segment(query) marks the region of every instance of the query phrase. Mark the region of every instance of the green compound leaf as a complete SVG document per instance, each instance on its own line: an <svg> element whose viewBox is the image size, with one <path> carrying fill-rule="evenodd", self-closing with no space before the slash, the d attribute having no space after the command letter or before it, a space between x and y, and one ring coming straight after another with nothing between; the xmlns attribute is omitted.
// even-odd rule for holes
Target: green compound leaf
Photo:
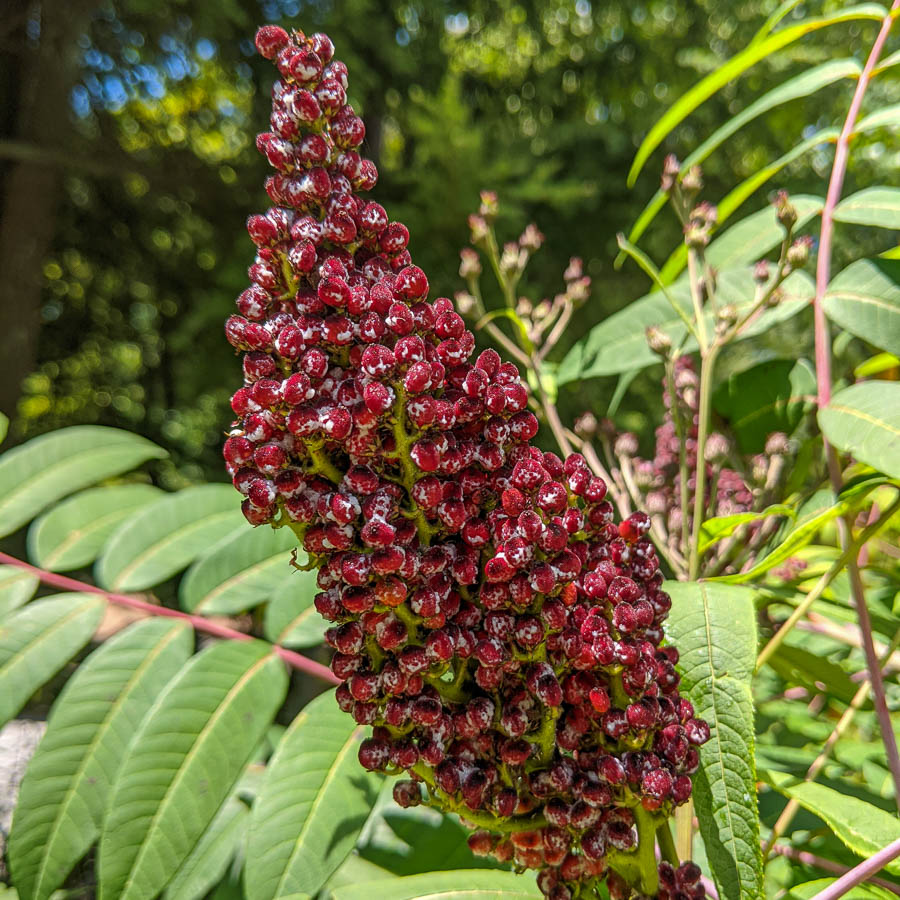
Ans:
<svg viewBox="0 0 900 900"><path fill-rule="evenodd" d="M764 449L768 436L774 432L782 432L790 436L815 404L816 382L814 367L806 360L770 360L730 376L713 394L713 405L716 411L727 420L743 453L757 453Z"/></svg>
<svg viewBox="0 0 900 900"><path fill-rule="evenodd" d="M98 836L111 786L128 745L142 719L162 689L176 675L193 651L193 634L188 625L169 619L156 618L142 621L120 632L89 656L69 682L54 705L45 734L23 780L9 841L10 866L22 900L46 900L64 881Z"/></svg>
<svg viewBox="0 0 900 900"><path fill-rule="evenodd" d="M35 692L70 660L91 638L99 624L106 606L105 600L96 594L64 593L36 601L8 616L0 627L0 727L16 715Z"/></svg>
<svg viewBox="0 0 900 900"><path fill-rule="evenodd" d="M338 708L332 690L308 703L287 730L268 765L261 791L253 807L244 882L248 900L273 900L299 893L316 893L350 853L376 799L380 780L362 769L358 761L358 747L366 731Z"/></svg>
<svg viewBox="0 0 900 900"><path fill-rule="evenodd" d="M481 869L464 869L377 880L336 889L331 893L332 900L370 900L373 896L381 900L453 900L458 897L467 900L539 900L542 896L529 872L519 874Z"/></svg>
<svg viewBox="0 0 900 900"><path fill-rule="evenodd" d="M900 356L900 260L864 259L853 263L837 275L828 286L823 306L829 318L846 331L889 353Z"/></svg>
<svg viewBox="0 0 900 900"><path fill-rule="evenodd" d="M585 378L620 374L659 363L659 358L647 345L646 330L652 324L668 335L674 346L683 346L684 352L692 352L697 346L694 337L685 338L687 331L683 318L674 311L669 301L661 291L655 291L636 300L595 327L572 348L561 364L557 376L559 385ZM761 333L776 323L788 319L807 306L814 293L814 285L803 272L795 272L784 282L785 298L780 304L757 317L740 332L739 340ZM739 316L748 313L753 305L755 287L751 268L743 266L719 272L717 283L717 294L720 304L733 304ZM688 279L681 279L668 289L669 297L681 307L684 316L693 315ZM714 326L712 315L707 312L707 333L712 333Z"/></svg>
<svg viewBox="0 0 900 900"><path fill-rule="evenodd" d="M722 900L749 900L763 897L763 869L756 798L753 705L750 686L757 654L756 613L752 589L716 584L667 582L665 588L672 597L672 610L666 628L669 639L679 648L682 692L694 705L697 716L709 722L712 737L700 750L701 767L694 779L694 801L712 873Z"/></svg>
<svg viewBox="0 0 900 900"><path fill-rule="evenodd" d="M870 381L852 385L834 395L829 404L818 412L819 425L828 441L839 450L849 453L856 459L894 478L900 478L900 382Z"/></svg>
<svg viewBox="0 0 900 900"><path fill-rule="evenodd" d="M297 536L288 528L273 529L265 527L251 529L239 525L236 530L195 562L186 574L179 587L179 599L183 609L207 615L231 615L253 608L266 600L278 590L289 591L295 571L291 566L291 557L298 549Z"/></svg>
<svg viewBox="0 0 900 900"><path fill-rule="evenodd" d="M119 526L140 508L165 496L163 491L148 484L127 484L86 490L53 507L30 525L27 538L29 558L39 567L53 571L67 571L88 565L96 559L106 542Z"/></svg>
<svg viewBox="0 0 900 900"><path fill-rule="evenodd" d="M36 592L40 582L37 576L17 566L11 565L1 565L0 570L0 618L4 617L27 602Z"/></svg>
<svg viewBox="0 0 900 900"><path fill-rule="evenodd" d="M838 204L834 211L834 219L839 222L885 228L896 230L900 225L900 188L882 187L872 187L860 191L847 197Z"/></svg>
<svg viewBox="0 0 900 900"><path fill-rule="evenodd" d="M240 510L234 490L230 485L208 484L189 488L166 497L141 509L115 535L106 546L96 566L97 579L104 587L117 591L142 590L164 581L184 568L243 523L248 528Z"/></svg>
<svg viewBox="0 0 900 900"><path fill-rule="evenodd" d="M249 808L237 798L232 797L227 800L189 856L178 871L163 895L164 900L201 900L223 877L246 831L250 813Z"/></svg>
<svg viewBox="0 0 900 900"><path fill-rule="evenodd" d="M118 429L99 426L74 426L57 430L29 441L0 456L0 536L11 534L51 504L65 496L104 479L123 473L148 460L167 456L166 452L143 437Z"/></svg>
<svg viewBox="0 0 900 900"><path fill-rule="evenodd" d="M157 896L168 884L210 825L268 728L286 693L287 677L284 666L268 645L255 641L229 641L214 645L192 658L161 695L145 717L125 755L112 791L98 851L99 900L130 900Z"/></svg>
<svg viewBox="0 0 900 900"><path fill-rule="evenodd" d="M264 618L264 634L271 642L290 648L301 648L314 646L322 642L327 624L318 613L314 605L314 598L318 590L315 571L297 572L285 586L276 592L266 607Z"/></svg>
<svg viewBox="0 0 900 900"><path fill-rule="evenodd" d="M879 20L885 16L885 8L872 2L850 7L829 15L808 19L776 32L768 37L750 45L703 79L675 102L651 129L638 149L628 176L629 187L633 184L651 154L674 128L704 102L758 62L809 33L836 23L863 18Z"/></svg>
<svg viewBox="0 0 900 900"><path fill-rule="evenodd" d="M900 821L894 815L855 797L842 794L832 788L813 782L798 782L796 778L785 773L766 771L761 776L778 792L797 801L804 808L821 818L841 841L852 851L866 859L891 843L900 839ZM885 871L900 876L900 860L895 860L885 866Z"/></svg>
<svg viewBox="0 0 900 900"><path fill-rule="evenodd" d="M701 554L720 541L730 536L743 525L775 516L795 516L795 510L783 504L775 504L759 512L750 512L707 519L701 524L699 550Z"/></svg>

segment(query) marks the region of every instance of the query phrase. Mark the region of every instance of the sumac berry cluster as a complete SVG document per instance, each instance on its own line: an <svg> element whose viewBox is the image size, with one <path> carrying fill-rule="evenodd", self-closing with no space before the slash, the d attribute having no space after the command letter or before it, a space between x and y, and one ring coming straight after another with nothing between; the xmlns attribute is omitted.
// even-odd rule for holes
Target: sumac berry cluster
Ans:
<svg viewBox="0 0 900 900"><path fill-rule="evenodd" d="M529 444L539 428L517 368L487 349L473 360L475 339L447 298L428 299L428 278L410 259L407 229L361 195L376 184L376 167L357 152L366 130L346 100L346 73L328 38L266 26L257 35L257 48L278 67L270 129L256 143L278 172L265 185L274 206L247 223L258 252L236 314L225 323L228 340L244 354L245 383L231 399L236 420L223 452L249 522L293 528L318 571L317 609L327 619L340 707L374 730L358 751L364 767L408 776L396 784L395 799L404 807L426 802L458 813L474 827L472 850L538 870L542 891L561 900L612 869L633 883L634 858L649 849L654 881L653 843L656 826L687 798L708 728L678 694L677 651L661 645L669 602L642 512L616 525L604 484L577 454L562 460Z"/></svg>

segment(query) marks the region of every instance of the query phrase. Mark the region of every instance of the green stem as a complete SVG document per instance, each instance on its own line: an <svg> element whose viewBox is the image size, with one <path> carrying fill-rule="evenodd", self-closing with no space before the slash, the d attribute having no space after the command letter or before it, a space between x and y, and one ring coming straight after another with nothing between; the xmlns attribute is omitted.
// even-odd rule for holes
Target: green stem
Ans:
<svg viewBox="0 0 900 900"><path fill-rule="evenodd" d="M689 247L688 252L688 265L690 290L696 322L696 329L697 339L701 354L706 352L708 344L706 325L703 309L701 293L701 277L698 270L697 252Z"/></svg>
<svg viewBox="0 0 900 900"><path fill-rule="evenodd" d="M541 815L530 815L526 817L512 818L500 818L488 812L470 810L464 803L444 794L440 807L441 811L451 811L473 824L496 833L510 833L533 830L547 825L546 819ZM434 777L431 769L420 760L411 770L426 782L430 788L434 789Z"/></svg>
<svg viewBox="0 0 900 900"><path fill-rule="evenodd" d="M321 474L336 484L340 483L343 477L341 473L324 452L323 446L320 442L316 444L306 444L306 449L313 464L308 471L317 474Z"/></svg>
<svg viewBox="0 0 900 900"><path fill-rule="evenodd" d="M537 744L539 748L538 761L542 764L547 763L552 756L556 743L556 724L561 712L560 707L547 707L541 725L535 735L533 742Z"/></svg>
<svg viewBox="0 0 900 900"><path fill-rule="evenodd" d="M656 835L662 858L677 868L680 862L674 840L671 831L670 825L668 820L663 820L657 827L657 831Z"/></svg>
<svg viewBox="0 0 900 900"><path fill-rule="evenodd" d="M659 886L657 864L655 851L657 827L656 817L639 805L633 809L638 833L638 843L636 856L640 869L640 886L643 893L649 896L656 896Z"/></svg>
<svg viewBox="0 0 900 900"><path fill-rule="evenodd" d="M689 580L695 580L699 577L700 559L699 548L701 527L704 519L706 482L705 446L709 435L711 414L711 397L715 364L720 345L715 341L701 358L701 365L698 432L696 454L695 488L692 530L689 561Z"/></svg>
<svg viewBox="0 0 900 900"><path fill-rule="evenodd" d="M462 689L458 676L451 682L447 682L437 676L426 676L425 681L436 689L443 699L458 704L465 704L470 698L467 692Z"/></svg>
<svg viewBox="0 0 900 900"><path fill-rule="evenodd" d="M420 541L425 546L429 545L433 529L420 508L412 501L412 490L418 478L418 472L410 454L411 448L415 438L407 432L404 423L404 417L407 397L405 390L400 382L393 382L393 389L396 395L395 406L395 412L392 429L396 447L397 456L403 472L403 484L411 501L415 506L414 518L416 522Z"/></svg>

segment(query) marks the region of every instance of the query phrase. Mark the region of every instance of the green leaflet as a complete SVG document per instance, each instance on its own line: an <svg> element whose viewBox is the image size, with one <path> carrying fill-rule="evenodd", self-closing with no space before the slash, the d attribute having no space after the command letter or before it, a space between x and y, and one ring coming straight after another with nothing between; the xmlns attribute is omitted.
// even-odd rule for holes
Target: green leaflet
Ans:
<svg viewBox="0 0 900 900"><path fill-rule="evenodd" d="M808 687L812 691L817 691L816 682L827 685L829 694L848 705L856 693L858 686L854 684L845 670L837 663L830 660L826 657L783 642L776 652L768 661L768 665L775 671L789 684L797 684Z"/></svg>
<svg viewBox="0 0 900 900"><path fill-rule="evenodd" d="M233 796L227 800L168 886L163 896L164 900L201 900L222 878L240 842L245 834L250 814L249 807Z"/></svg>
<svg viewBox="0 0 900 900"><path fill-rule="evenodd" d="M264 617L264 633L267 639L282 646L297 648L314 646L322 642L327 624L318 613L314 605L314 597L318 590L315 570L295 572L286 584L274 593L265 610Z"/></svg>
<svg viewBox="0 0 900 900"><path fill-rule="evenodd" d="M834 209L834 220L846 223L894 229L900 227L900 188L882 187L870 187L844 198Z"/></svg>
<svg viewBox="0 0 900 900"><path fill-rule="evenodd" d="M111 535L138 509L165 496L164 491L147 484L128 484L90 489L77 494L58 504L32 523L28 531L28 555L36 566L53 571L67 571L85 566L94 561Z"/></svg>
<svg viewBox="0 0 900 900"><path fill-rule="evenodd" d="M187 572L179 587L179 598L182 609L207 615L231 615L251 609L263 602L279 590L289 592L299 579L291 577L298 574L291 566L291 556L297 549L297 536L288 528L273 529L266 527L250 529L239 524L238 528L196 561Z"/></svg>
<svg viewBox="0 0 900 900"><path fill-rule="evenodd" d="M164 581L184 568L213 545L243 524L248 528L239 508L233 488L228 485L208 484L185 489L142 508L109 541L96 565L96 575L100 585L118 591L141 590Z"/></svg>
<svg viewBox="0 0 900 900"><path fill-rule="evenodd" d="M170 679L175 676L193 651L193 632L186 624L168 619L147 619L127 628L99 647L79 668L54 704L46 733L28 768L22 784L10 838L9 851L10 865L23 900L43 900L54 892L99 835L106 802L123 756L143 716Z"/></svg>
<svg viewBox="0 0 900 900"><path fill-rule="evenodd" d="M787 900L811 900L837 880L836 878L822 878L791 887L787 895ZM892 900L896 895L876 885L862 884L851 889L842 896L847 900Z"/></svg>
<svg viewBox="0 0 900 900"><path fill-rule="evenodd" d="M63 593L35 601L7 617L0 629L0 727L18 713L35 691L47 681L87 643L97 629L106 606L105 599L95 594Z"/></svg>
<svg viewBox="0 0 900 900"><path fill-rule="evenodd" d="M131 469L147 460L167 456L166 452L140 436L119 429L97 426L75 426L57 430L33 439L0 455L0 536L11 534L55 501L82 488Z"/></svg>
<svg viewBox="0 0 900 900"><path fill-rule="evenodd" d="M396 876L420 874L438 870L487 868L503 868L502 864L490 857L476 857L467 844L470 833L459 821L457 816L440 812L427 806L401 808L394 802L392 794L392 779L387 779L370 817L357 844L356 852L366 863ZM358 880L371 880L369 876Z"/></svg>
<svg viewBox="0 0 900 900"><path fill-rule="evenodd" d="M752 589L704 582L666 582L665 587L672 597L672 610L666 626L667 637L679 648L683 694L693 703L697 716L708 721L711 728L711 740L700 749L701 766L694 780L694 800L711 870L722 900L754 900L763 896L763 866L759 840L759 820L756 804L756 777L754 759L753 703L750 688L757 652L756 614Z"/></svg>
<svg viewBox="0 0 900 900"><path fill-rule="evenodd" d="M812 95L828 85L845 78L857 77L861 70L859 63L851 59L829 61L799 74L767 92L722 125L699 146L686 156L682 163L683 171L702 162L729 138L746 124L768 111L792 100ZM638 240L668 201L667 195L659 189L642 211L629 232L628 239L634 243Z"/></svg>
<svg viewBox="0 0 900 900"><path fill-rule="evenodd" d="M829 15L805 20L776 32L768 37L751 44L697 84L674 103L650 130L638 150L628 176L629 187L633 184L651 154L674 128L706 100L758 62L807 34L824 27L841 22L862 18L880 20L885 14L885 8L875 3L866 3L844 9Z"/></svg>
<svg viewBox="0 0 900 900"><path fill-rule="evenodd" d="M782 242L784 233L770 207L765 221L759 212L745 218L714 239L706 252L706 258L713 265L722 267L753 263ZM713 235L719 235L722 226L738 208L764 184L789 164L823 143L835 143L839 135L837 129L827 128L816 133L733 188L717 205L718 215ZM812 217L820 212L825 203L821 199L799 195L790 199L797 212L795 231L803 227ZM687 246L682 242L672 252L661 269L661 279L667 283L675 279L687 265ZM748 239L743 243L741 237L746 234ZM758 228L751 232L751 223Z"/></svg>
<svg viewBox="0 0 900 900"><path fill-rule="evenodd" d="M212 646L193 657L159 697L145 717L125 755L110 797L98 851L99 900L130 900L158 895L167 885L206 831L268 728L286 693L287 679L284 666L268 645L255 641L226 641Z"/></svg>
<svg viewBox="0 0 900 900"><path fill-rule="evenodd" d="M267 768L262 788L253 807L244 882L248 900L273 900L299 893L316 893L351 851L377 797L379 778L363 771L358 762L358 747L366 731L338 708L331 690L313 700L298 715L282 739Z"/></svg>
<svg viewBox="0 0 900 900"><path fill-rule="evenodd" d="M0 619L26 603L36 592L40 582L37 576L32 574L26 570L14 565L1 565L0 570Z"/></svg>
<svg viewBox="0 0 900 900"><path fill-rule="evenodd" d="M647 343L646 330L652 324L665 332L677 347L684 339L683 352L691 352L697 345L693 337L688 336L682 315L678 315L661 291L655 291L634 301L596 326L569 351L558 369L557 378L559 385L585 378L619 374L659 364L659 357L651 351ZM761 333L777 322L786 320L807 306L814 292L814 285L805 273L796 272L785 281L785 299L777 306L762 313L740 333L741 339ZM716 285L720 304L733 304L740 315L749 311L753 304L754 281L749 267L742 267L720 271ZM669 295L682 309L684 315L692 316L692 309L688 279L681 279L669 288ZM708 333L714 327L711 312L706 312Z"/></svg>
<svg viewBox="0 0 900 900"><path fill-rule="evenodd" d="M874 259L863 259L855 262L839 273L829 284L824 301L824 307L828 316L839 326L876 347L896 355L900 355L900 260Z"/></svg>
<svg viewBox="0 0 900 900"><path fill-rule="evenodd" d="M781 504L775 504L760 512L751 512L707 519L701 524L699 552L703 554L709 548L732 534L742 525L774 516L792 516L796 513L791 507Z"/></svg>
<svg viewBox="0 0 900 900"><path fill-rule="evenodd" d="M791 435L814 405L816 389L815 370L806 359L792 360L778 359L768 361L732 375L714 391L712 400L715 410L727 420L736 437L740 450L744 453L762 453L769 435L778 431Z"/></svg>
<svg viewBox="0 0 900 900"><path fill-rule="evenodd" d="M842 794L832 788L813 782L799 782L788 774L766 771L760 775L775 789L787 797L796 799L801 806L821 818L850 850L864 858L868 857L900 838L900 821L894 815L855 797ZM900 876L900 860L895 860L885 866L885 871Z"/></svg>
<svg viewBox="0 0 900 900"><path fill-rule="evenodd" d="M824 435L837 449L852 454L854 458L894 478L900 478L900 382L870 381L852 385L835 394L828 405L818 412L818 421Z"/></svg>
<svg viewBox="0 0 900 900"><path fill-rule="evenodd" d="M741 584L758 578L793 555L799 550L811 542L824 525L854 508L871 490L885 482L881 476L873 479L868 479L843 491L840 498L832 503L833 496L826 492L820 492L814 496L814 503L807 503L799 512L791 528L777 543L776 547L748 571L725 576L718 576L708 579L710 583Z"/></svg>

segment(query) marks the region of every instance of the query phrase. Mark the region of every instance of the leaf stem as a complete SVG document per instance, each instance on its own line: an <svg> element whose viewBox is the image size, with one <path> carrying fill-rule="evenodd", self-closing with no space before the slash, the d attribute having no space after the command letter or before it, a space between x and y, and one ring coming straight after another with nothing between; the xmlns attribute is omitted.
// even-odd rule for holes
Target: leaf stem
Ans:
<svg viewBox="0 0 900 900"><path fill-rule="evenodd" d="M62 589L100 595L112 604L138 610L152 615L180 619L186 621L197 631L224 639L247 641L257 639L252 635L221 625L208 619L147 602L134 597L104 590L94 585L44 570L4 553L0 552L0 563L16 566L37 576L43 584ZM339 680L328 667L296 652L272 643L272 650L292 668L333 684L340 684Z"/></svg>

